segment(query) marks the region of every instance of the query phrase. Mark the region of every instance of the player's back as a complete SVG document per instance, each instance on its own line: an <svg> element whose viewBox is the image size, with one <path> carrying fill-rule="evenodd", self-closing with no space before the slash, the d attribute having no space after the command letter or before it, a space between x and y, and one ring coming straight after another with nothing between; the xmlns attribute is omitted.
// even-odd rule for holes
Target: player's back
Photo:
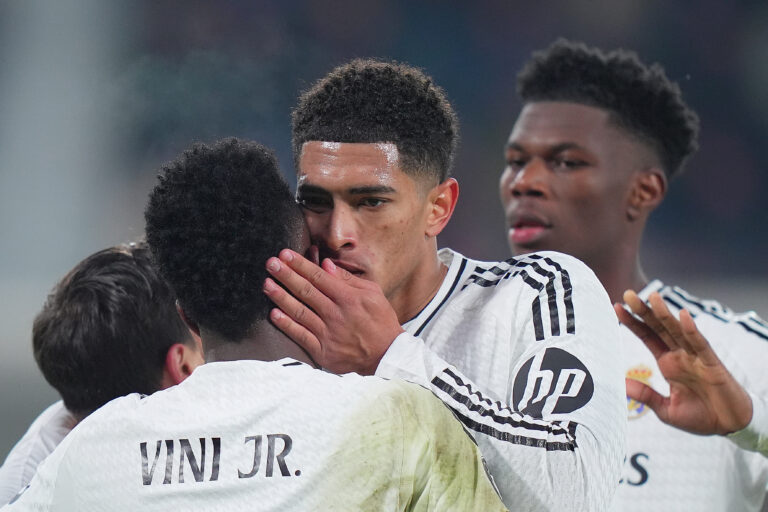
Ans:
<svg viewBox="0 0 768 512"><path fill-rule="evenodd" d="M111 402L81 423L43 465L27 491L11 507L26 510L40 504L43 510L181 510L434 510L451 508L463 510L499 510L503 508L486 476L477 448L448 410L428 391L410 384L354 375L338 376L318 371L293 360L274 362L244 361L206 364L180 385L144 398L134 394Z"/></svg>

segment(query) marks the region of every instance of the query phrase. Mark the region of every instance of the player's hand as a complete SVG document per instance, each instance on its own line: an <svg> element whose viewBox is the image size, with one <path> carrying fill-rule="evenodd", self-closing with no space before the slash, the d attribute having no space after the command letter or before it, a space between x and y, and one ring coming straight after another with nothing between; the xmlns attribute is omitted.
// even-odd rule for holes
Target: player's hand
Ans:
<svg viewBox="0 0 768 512"><path fill-rule="evenodd" d="M681 310L679 321L670 312L661 296L654 292L649 297L650 307L643 302L633 290L624 293L623 300L642 321L634 317L622 305L614 304L619 320L644 342L655 358L662 374L670 386L670 397L664 397L649 386L638 381L627 379L626 383L628 396L649 406L663 422L691 433L704 435L725 434L743 429L752 419L752 403L746 391L733 377L698 330L689 312Z"/></svg>
<svg viewBox="0 0 768 512"><path fill-rule="evenodd" d="M382 357L393 341L403 330L398 321L396 314L377 284L357 277L326 259L318 266L293 251L287 249L280 252L279 258L270 258L267 262L267 269L274 279L280 282L290 293L269 278L265 282L264 291L277 307L270 312L271 321L288 336L305 349L314 360L323 367L337 373L355 372L365 375L374 373Z"/></svg>

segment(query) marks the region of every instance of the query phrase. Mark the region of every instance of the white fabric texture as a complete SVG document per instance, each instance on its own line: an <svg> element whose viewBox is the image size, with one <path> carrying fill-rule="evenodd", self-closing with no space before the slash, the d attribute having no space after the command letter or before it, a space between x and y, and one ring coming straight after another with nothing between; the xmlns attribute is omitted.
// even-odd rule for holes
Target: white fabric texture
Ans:
<svg viewBox="0 0 768 512"><path fill-rule="evenodd" d="M617 487L625 448L626 419L624 378L617 361L621 359L619 326L606 293L592 271L573 257L549 251L500 262L474 261L445 248L438 254L449 270L438 293L423 311L404 325L407 331L396 339L378 366L377 375L402 378L427 386L441 398L464 423L478 443L506 505L513 510L607 510Z"/></svg>
<svg viewBox="0 0 768 512"><path fill-rule="evenodd" d="M478 449L452 414L433 394L418 386L402 382L355 375L335 376L291 360L275 362L247 361L209 363L198 368L181 384L146 397L134 394L110 402L80 423L41 466L28 488L8 510L92 511L241 510L353 511L366 510L416 511L459 510L505 510L487 476Z"/></svg>
<svg viewBox="0 0 768 512"><path fill-rule="evenodd" d="M749 448L756 451L759 438L768 439L768 429L756 397L768 397L768 341L764 324L754 313L736 314L714 301L698 299L678 287L666 286L656 279L638 293L645 301L654 290L659 292L674 315L678 316L680 309L685 307L692 314L698 328L733 375L752 395L758 407L752 423L747 429L731 436L700 436L691 434L662 423L650 409L628 398L628 449L616 502L616 511L645 512L650 510L711 512L732 511L760 511L768 481L768 459L758 453L741 449L734 441L741 440ZM642 342L627 328L622 328L622 342L625 347L624 371L628 377L643 381L665 396L669 393L669 386L662 376L652 355Z"/></svg>
<svg viewBox="0 0 768 512"><path fill-rule="evenodd" d="M57 401L40 414L30 426L27 431L8 454L0 470L0 505L6 504L31 481L39 464L52 452L77 423L76 418L67 410L62 401Z"/></svg>

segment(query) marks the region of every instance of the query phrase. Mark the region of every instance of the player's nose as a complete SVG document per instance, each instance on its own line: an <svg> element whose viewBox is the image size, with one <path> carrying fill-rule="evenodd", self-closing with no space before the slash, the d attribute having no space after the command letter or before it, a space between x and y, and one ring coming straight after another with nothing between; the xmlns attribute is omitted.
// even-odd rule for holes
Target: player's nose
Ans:
<svg viewBox="0 0 768 512"><path fill-rule="evenodd" d="M509 181L509 192L512 197L531 196L545 196L548 189L548 180L550 172L545 162L539 158L531 158L528 162L511 177Z"/></svg>
<svg viewBox="0 0 768 512"><path fill-rule="evenodd" d="M325 244L328 249L335 252L345 248L355 247L357 240L357 233L358 229L357 222L351 209L342 204L334 208L328 219L328 224L325 239Z"/></svg>

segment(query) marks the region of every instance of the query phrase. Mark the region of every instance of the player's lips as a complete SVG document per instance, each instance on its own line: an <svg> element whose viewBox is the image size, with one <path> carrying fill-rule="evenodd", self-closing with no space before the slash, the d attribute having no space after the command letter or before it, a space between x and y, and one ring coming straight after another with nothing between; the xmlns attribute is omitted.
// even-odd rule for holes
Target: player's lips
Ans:
<svg viewBox="0 0 768 512"><path fill-rule="evenodd" d="M547 220L540 216L528 213L521 214L519 213L513 213L509 218L509 223L510 227L508 236L511 242L516 245L521 246L529 245L541 239L552 226Z"/></svg>
<svg viewBox="0 0 768 512"><path fill-rule="evenodd" d="M362 268L354 264L340 260L335 259L331 257L331 260L336 266L348 271L349 272L354 275L359 276L363 275L366 272Z"/></svg>

